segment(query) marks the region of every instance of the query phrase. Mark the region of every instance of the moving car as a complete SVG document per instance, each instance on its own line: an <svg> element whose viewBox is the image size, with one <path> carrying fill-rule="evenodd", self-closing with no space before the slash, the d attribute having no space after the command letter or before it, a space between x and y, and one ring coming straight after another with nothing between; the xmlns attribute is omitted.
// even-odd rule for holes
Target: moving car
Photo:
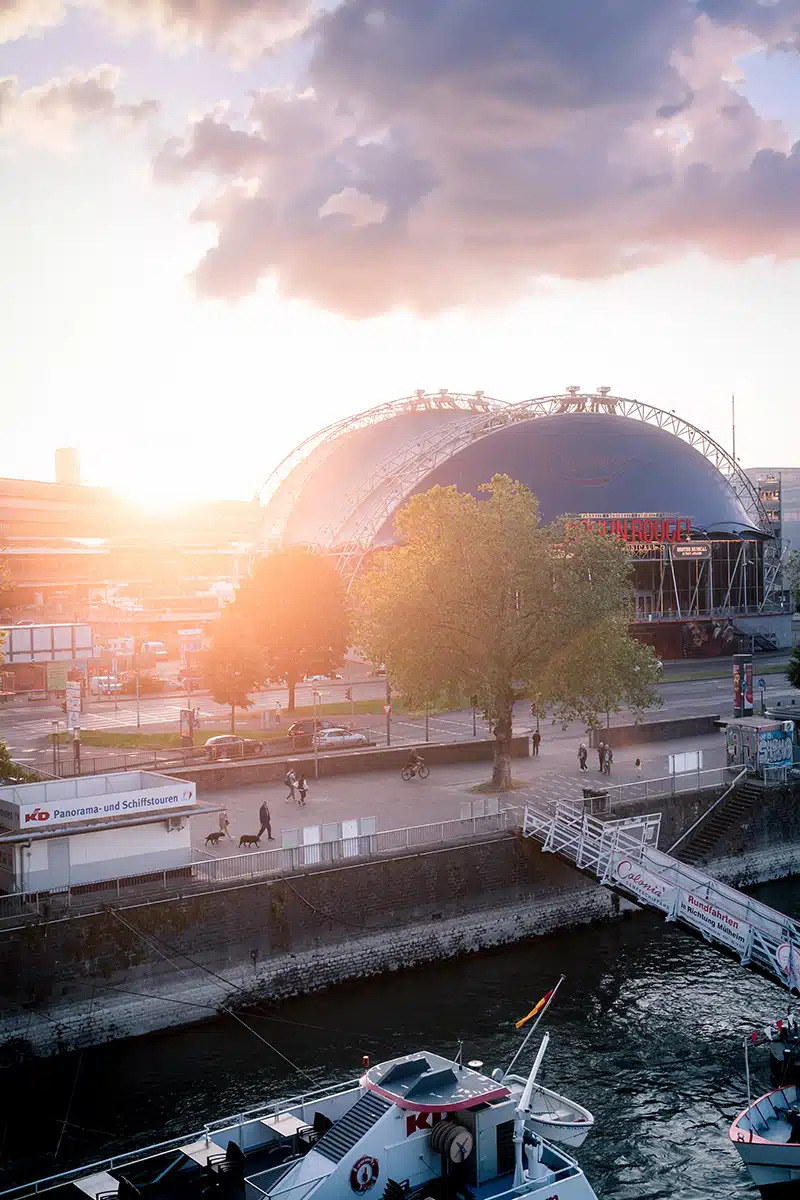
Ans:
<svg viewBox="0 0 800 1200"><path fill-rule="evenodd" d="M210 759L235 758L261 753L263 749L262 743L251 739L247 739L234 735L217 735L206 739L205 748Z"/></svg>
<svg viewBox="0 0 800 1200"><path fill-rule="evenodd" d="M374 745L370 738L367 730L349 729L336 727L320 730L313 739L313 743L318 750L331 750L364 746Z"/></svg>

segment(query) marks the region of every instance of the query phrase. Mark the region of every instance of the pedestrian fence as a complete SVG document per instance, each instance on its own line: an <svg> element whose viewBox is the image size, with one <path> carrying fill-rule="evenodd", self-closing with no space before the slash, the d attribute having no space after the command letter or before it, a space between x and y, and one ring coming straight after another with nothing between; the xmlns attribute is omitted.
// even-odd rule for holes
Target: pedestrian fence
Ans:
<svg viewBox="0 0 800 1200"><path fill-rule="evenodd" d="M597 796L602 795L608 797L608 807L613 808L627 802L655 799L662 799L678 795L692 793L701 790L726 786L741 767L723 767L697 770L655 778L638 780L629 783L613 784L607 781L607 776L600 780L595 777L587 787Z"/></svg>
<svg viewBox="0 0 800 1200"><path fill-rule="evenodd" d="M0 922L31 916L54 918L98 910L119 900L129 900L169 891L268 877L308 867L329 865L360 857L386 855L507 830L522 825L522 809L510 807L489 815L469 817L297 846L255 851L217 858L195 851L195 860L183 867L135 876L120 877L100 882L66 886L36 893L24 892L0 895Z"/></svg>

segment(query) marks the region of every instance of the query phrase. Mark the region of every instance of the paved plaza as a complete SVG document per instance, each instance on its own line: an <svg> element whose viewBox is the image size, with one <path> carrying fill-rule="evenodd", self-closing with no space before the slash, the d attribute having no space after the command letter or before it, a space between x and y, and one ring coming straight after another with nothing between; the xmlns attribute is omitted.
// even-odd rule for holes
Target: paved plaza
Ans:
<svg viewBox="0 0 800 1200"><path fill-rule="evenodd" d="M462 802L475 799L469 789L491 777L491 762L433 765L428 779L403 781L397 769L313 779L313 761L307 763L309 791L305 809L285 800L287 789L282 783L257 784L205 793L201 798L203 803L224 805L228 815L233 843L224 841L212 852L216 858L238 853L239 835L258 832L258 808L265 799L271 811L273 833L279 846L281 830L374 815L379 831L454 819L460 816ZM503 804L524 804L526 796L552 800L582 797L582 787L609 782L599 773L597 753L590 751L588 773L578 771L577 748L581 736L551 732L545 729L539 757L513 760L513 776L528 785L524 790L500 797ZM717 733L703 737L617 749L610 783L621 784L663 777L668 774L668 754L702 748L705 769L725 765L723 734ZM205 834L216 826L213 820L206 821L193 820L193 844L203 850ZM637 756L642 760L641 772L634 766ZM263 837L261 848L273 846Z"/></svg>

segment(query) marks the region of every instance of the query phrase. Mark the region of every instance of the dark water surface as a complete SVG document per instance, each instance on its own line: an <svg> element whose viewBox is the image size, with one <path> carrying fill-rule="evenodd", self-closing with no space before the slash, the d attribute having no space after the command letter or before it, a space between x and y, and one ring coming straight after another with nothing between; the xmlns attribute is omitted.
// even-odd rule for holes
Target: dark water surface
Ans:
<svg viewBox="0 0 800 1200"><path fill-rule="evenodd" d="M546 1020L552 1036L542 1081L585 1104L594 1112L597 1126L577 1156L601 1200L708 1200L724 1197L739 1200L756 1195L727 1140L727 1126L746 1101L742 1038L777 1015L786 1002L783 991L656 916L638 914L628 920L530 941L512 948L337 989L246 1014L247 1022L313 1078L295 1071L228 1016L0 1073L0 1188L193 1130L210 1121L271 1098L357 1076L364 1052L374 1060L423 1049L452 1054L463 1037L466 1058L482 1058L487 1069L506 1064L520 1041L512 1026L564 972L568 978ZM759 898L794 916L800 911L799 878L756 889ZM753 1054L755 1095L768 1089L767 1054L763 1048ZM520 1066L528 1070L533 1053Z"/></svg>

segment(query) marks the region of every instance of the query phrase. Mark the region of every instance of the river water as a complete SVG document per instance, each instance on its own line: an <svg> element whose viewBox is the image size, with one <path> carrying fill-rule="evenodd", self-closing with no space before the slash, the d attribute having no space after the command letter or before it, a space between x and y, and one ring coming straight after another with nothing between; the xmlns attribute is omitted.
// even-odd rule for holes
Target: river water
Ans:
<svg viewBox="0 0 800 1200"><path fill-rule="evenodd" d="M756 1195L727 1140L727 1126L744 1104L746 1093L742 1039L780 1013L786 1002L782 990L656 916L639 913L616 923L562 933L489 954L457 960L252 1011L245 1015L250 1026L307 1074L292 1068L250 1032L226 1016L1 1073L0 1187L198 1129L206 1122L274 1097L357 1076L363 1053L375 1060L422 1049L452 1054L463 1037L465 1059L480 1058L487 1068L506 1064L520 1041L512 1025L564 974L568 977L546 1019L552 1036L542 1081L587 1105L595 1115L597 1126L577 1156L601 1200L742 1200ZM799 878L758 888L757 897L792 915L800 913ZM754 1095L768 1089L767 1053L764 1047L753 1052Z"/></svg>

